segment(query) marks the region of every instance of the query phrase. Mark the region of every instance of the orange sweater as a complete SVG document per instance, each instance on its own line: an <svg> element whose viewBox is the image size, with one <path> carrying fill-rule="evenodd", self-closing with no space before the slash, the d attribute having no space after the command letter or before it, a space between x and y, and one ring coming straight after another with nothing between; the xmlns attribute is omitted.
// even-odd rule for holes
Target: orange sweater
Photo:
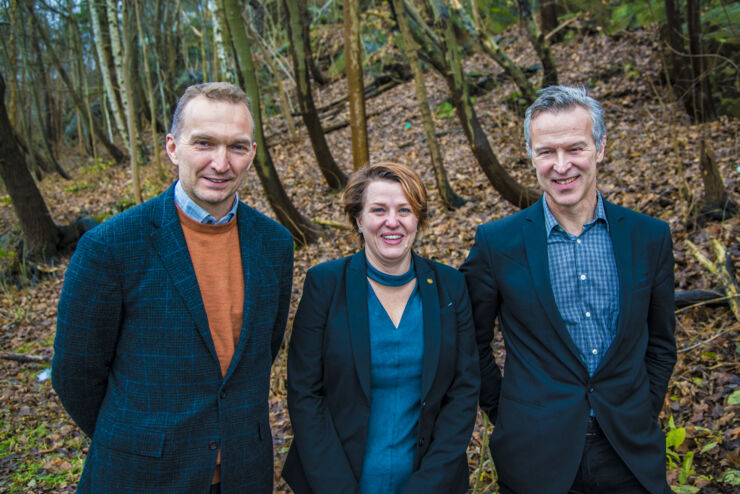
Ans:
<svg viewBox="0 0 740 494"><path fill-rule="evenodd" d="M220 365L222 376L225 376L237 346L242 326L244 297L244 280L237 224L235 219L223 225L211 225L199 223L183 213L178 206L178 214L198 283L205 309L211 334ZM220 481L220 471L218 465L212 482L216 483ZM220 450L217 462L220 466Z"/></svg>

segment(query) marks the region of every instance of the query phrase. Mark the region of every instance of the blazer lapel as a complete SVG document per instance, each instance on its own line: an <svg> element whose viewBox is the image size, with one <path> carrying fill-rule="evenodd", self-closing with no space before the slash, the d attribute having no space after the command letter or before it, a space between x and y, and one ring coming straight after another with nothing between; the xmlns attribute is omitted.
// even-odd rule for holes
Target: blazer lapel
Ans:
<svg viewBox="0 0 740 494"><path fill-rule="evenodd" d="M632 290L634 283L632 233L623 211L604 199L605 210L609 224L609 229L619 280L619 314L616 325L617 333L606 354L599 365L599 369L603 367L614 352L613 348L619 348L619 343L624 337L629 327L626 323L631 310Z"/></svg>
<svg viewBox="0 0 740 494"><path fill-rule="evenodd" d="M171 186L168 190L157 198L161 203L161 208L157 208L161 213L158 218L152 218L155 229L151 236L152 243L155 251L160 258L168 275L172 280L175 288L182 298L187 309L190 313L196 327L209 351L216 360L218 359L210 332L208 322L199 287L177 212L174 200L174 186Z"/></svg>
<svg viewBox="0 0 740 494"><path fill-rule="evenodd" d="M537 203L528 209L523 230L525 250L530 271L537 296L550 322L560 337L575 356L577 360L585 366L580 357L580 353L574 343L561 316L554 298L550 277L548 259L547 238L545 228L543 204L544 196Z"/></svg>
<svg viewBox="0 0 740 494"><path fill-rule="evenodd" d="M259 272L263 269L257 260L263 258L259 253L262 248L258 237L250 237L252 221L253 220L252 211L244 204L240 202L238 206L236 219L238 232L244 284L244 297L242 323L239 339L224 379L228 379L236 368L252 333L248 331L254 318L257 314L254 294L259 288L258 280L262 279Z"/></svg>
<svg viewBox="0 0 740 494"><path fill-rule="evenodd" d="M371 395L371 375L370 352L369 319L367 304L368 294L366 274L365 250L361 250L350 259L346 272L345 287L347 310L347 319L349 324L350 338L354 360L359 381L368 403L370 403Z"/></svg>
<svg viewBox="0 0 740 494"><path fill-rule="evenodd" d="M435 379L440 353L441 330L440 304L437 287L438 281L434 273L429 267L426 261L413 253L418 287L422 301L423 317L423 334L424 338L423 351L422 397L426 397Z"/></svg>

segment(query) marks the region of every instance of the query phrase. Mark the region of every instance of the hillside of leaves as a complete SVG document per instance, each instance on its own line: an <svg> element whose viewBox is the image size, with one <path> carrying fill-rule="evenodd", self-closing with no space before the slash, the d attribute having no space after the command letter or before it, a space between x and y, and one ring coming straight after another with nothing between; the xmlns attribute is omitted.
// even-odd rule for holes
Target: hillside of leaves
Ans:
<svg viewBox="0 0 740 494"><path fill-rule="evenodd" d="M738 164L738 121L725 119L701 126L691 125L671 101L661 71L655 31L631 31L614 37L581 34L553 47L563 84L586 84L604 105L608 129L607 157L599 172L600 190L609 200L668 221L673 233L677 289L720 289L717 279L699 263L687 246L690 240L713 261L712 238L724 244L735 272L740 272L740 222L737 218L690 228L689 206L703 195L698 160L700 135L714 148L723 177L733 199L740 200L740 168ZM727 305L701 305L677 311L678 361L660 421L668 435L669 482L677 492L732 492L740 480L740 404L740 324ZM441 78L429 72L426 79L446 166L454 189L469 201L457 211L446 210L439 204L412 83L405 83L367 101L368 127L372 161L394 160L416 168L430 190L430 227L416 242L417 253L456 267L465 259L478 224L516 212L514 207L502 200L479 169L456 118L446 105L447 89ZM0 358L0 492L72 492L79 477L88 441L64 413L49 383L47 363L25 363ZM52 266L24 266L35 283L23 286L5 281L0 288L0 352L51 357L58 298L69 253ZM51 176L39 185L56 222L63 224L85 215L103 219L130 205L132 196L129 169L104 162L93 164L69 149L61 161L74 177L70 182ZM285 124L278 117L266 120L269 147L285 188L297 207L310 219L343 222L340 194L330 194L314 161L310 144L302 125L299 142L290 142ZM474 101L490 141L504 166L521 182L536 187L536 178L524 150L520 116L507 104L514 84L505 83ZM299 299L306 269L317 263L353 253L358 247L353 231L323 225L320 241L296 252L291 318ZM275 493L291 492L278 476L291 439L285 392L285 351L281 351L273 370L270 400L275 454ZM496 484L490 459L485 452L485 432L492 430L480 416L468 449L472 492L496 492ZM521 67L533 66L538 60L516 26L505 32L501 43ZM334 156L347 172L351 166L349 127L343 127L326 135ZM241 199L272 216L255 173L251 172L240 194ZM153 197L169 184L152 165L143 168L144 197ZM317 106L327 105L345 95L347 85L340 80L315 92ZM18 230L8 196L0 199L0 236ZM466 61L466 70L479 73L500 72L490 60L476 55ZM12 244L2 243L2 263L12 262ZM346 109L323 123L327 127L348 119ZM502 341L497 337L495 350L500 363L506 356ZM169 164L165 174L173 178L177 171Z"/></svg>

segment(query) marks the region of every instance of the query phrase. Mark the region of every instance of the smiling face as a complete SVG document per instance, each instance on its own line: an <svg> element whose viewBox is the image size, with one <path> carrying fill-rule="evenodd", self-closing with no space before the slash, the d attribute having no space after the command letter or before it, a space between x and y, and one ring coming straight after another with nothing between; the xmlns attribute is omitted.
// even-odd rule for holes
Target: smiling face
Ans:
<svg viewBox="0 0 740 494"><path fill-rule="evenodd" d="M593 218L597 199L596 192L596 178L597 166L604 158L606 139L604 138L598 151L592 135L592 123L588 111L579 105L571 109L554 112L542 112L532 119L530 131L531 137L532 159L539 183L545 193L548 206L558 221L562 218L576 218L587 221Z"/></svg>
<svg viewBox="0 0 740 494"><path fill-rule="evenodd" d="M404 274L410 267L411 247L415 239L418 225L418 220L407 198L404 193L400 183L389 180L381 179L370 181L365 189L362 212L357 219L357 226L361 229L365 242L366 255L369 262L377 269L390 274Z"/></svg>
<svg viewBox="0 0 740 494"><path fill-rule="evenodd" d="M245 104L211 99L204 96L196 96L184 108L182 126L177 137L169 133L166 138L166 150L172 162L178 166L180 183L190 198L217 220L223 217L232 207L236 192L243 182L255 155L256 145L252 140L253 120Z"/></svg>

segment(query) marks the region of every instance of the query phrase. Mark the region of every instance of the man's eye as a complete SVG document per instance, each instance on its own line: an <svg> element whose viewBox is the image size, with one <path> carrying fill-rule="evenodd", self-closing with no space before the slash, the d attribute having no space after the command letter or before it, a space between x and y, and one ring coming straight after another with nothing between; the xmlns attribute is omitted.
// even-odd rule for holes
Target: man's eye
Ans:
<svg viewBox="0 0 740 494"><path fill-rule="evenodd" d="M208 141L200 140L201 141L196 141L196 146L201 147L206 147L209 145Z"/></svg>

